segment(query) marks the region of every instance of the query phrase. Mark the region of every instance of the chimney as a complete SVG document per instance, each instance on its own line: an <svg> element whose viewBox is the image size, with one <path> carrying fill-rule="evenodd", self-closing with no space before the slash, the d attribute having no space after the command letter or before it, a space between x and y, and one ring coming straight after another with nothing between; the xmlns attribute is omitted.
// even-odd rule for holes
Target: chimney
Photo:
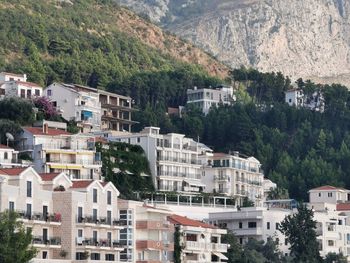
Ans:
<svg viewBox="0 0 350 263"><path fill-rule="evenodd" d="M49 124L45 123L43 125L43 132L44 134L48 134L48 128L49 130L48 126L48 125Z"/></svg>

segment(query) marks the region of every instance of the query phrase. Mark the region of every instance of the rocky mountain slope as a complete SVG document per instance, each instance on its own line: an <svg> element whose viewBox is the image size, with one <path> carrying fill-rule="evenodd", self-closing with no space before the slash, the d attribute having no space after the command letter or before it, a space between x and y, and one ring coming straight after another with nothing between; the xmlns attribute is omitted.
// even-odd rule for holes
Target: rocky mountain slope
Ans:
<svg viewBox="0 0 350 263"><path fill-rule="evenodd" d="M344 0L310 0L306 1L294 0L237 0L233 1L223 0L143 0L117 0L122 4L124 4L138 12L144 12L152 19L176 34L189 40L211 53L220 60L235 68L242 65L251 66L263 71L281 71L285 74L294 78L298 77L309 78L320 81L350 83L350 1Z"/></svg>

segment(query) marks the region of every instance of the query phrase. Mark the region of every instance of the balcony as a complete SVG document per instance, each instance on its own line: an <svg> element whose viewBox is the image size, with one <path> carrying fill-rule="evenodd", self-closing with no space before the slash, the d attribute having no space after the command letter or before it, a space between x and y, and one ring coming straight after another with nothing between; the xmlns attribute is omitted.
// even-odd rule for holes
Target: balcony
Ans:
<svg viewBox="0 0 350 263"><path fill-rule="evenodd" d="M158 176L176 177L182 178L197 179L201 179L201 174L189 173L178 172L170 171L159 171L157 175Z"/></svg>
<svg viewBox="0 0 350 263"><path fill-rule="evenodd" d="M140 229L157 230L161 230L172 231L174 230L174 226L171 224L165 221L152 221L140 220L136 222L136 229Z"/></svg>
<svg viewBox="0 0 350 263"><path fill-rule="evenodd" d="M124 249L124 245L122 245L120 241L116 240L100 239L77 237L79 238L76 238L76 243L77 247L85 248L86 249L90 248L95 249L111 249L118 250L122 251Z"/></svg>
<svg viewBox="0 0 350 263"><path fill-rule="evenodd" d="M44 158L43 161L45 163L63 164L72 164L88 166L89 165L102 165L102 163L101 161L87 160L78 160L72 159L54 158Z"/></svg>
<svg viewBox="0 0 350 263"><path fill-rule="evenodd" d="M215 193L226 194L230 194L231 193L231 189L229 188L216 188L214 189Z"/></svg>
<svg viewBox="0 0 350 263"><path fill-rule="evenodd" d="M209 245L210 249L214 251L221 252L227 252L228 246L227 244L219 243L212 243L210 244Z"/></svg>
<svg viewBox="0 0 350 263"><path fill-rule="evenodd" d="M56 225L60 225L61 223L61 214L59 213L48 214L44 215L43 213L38 213L28 214L27 212L23 211L17 211L18 214L20 219L32 221L36 221L39 223L46 223Z"/></svg>
<svg viewBox="0 0 350 263"><path fill-rule="evenodd" d="M93 226L108 227L108 228L113 227L119 229L124 229L126 225L126 221L122 221L117 219L112 220L112 219L105 217L96 217L98 218L88 215L87 215L83 217L77 217L77 221L76 219L77 224L80 224L88 226L95 225Z"/></svg>
<svg viewBox="0 0 350 263"><path fill-rule="evenodd" d="M200 188L199 187L189 186L184 186L183 189L183 191L188 192L199 192L200 190Z"/></svg>
<svg viewBox="0 0 350 263"><path fill-rule="evenodd" d="M255 236L262 235L262 231L261 227L256 227L258 228L249 228L235 229L233 230L234 234L236 234L238 236Z"/></svg>
<svg viewBox="0 0 350 263"><path fill-rule="evenodd" d="M203 242L203 243L195 241L185 241L185 250L189 250L204 251L206 250L206 243Z"/></svg>
<svg viewBox="0 0 350 263"><path fill-rule="evenodd" d="M219 181L228 181L229 180L229 176L227 175L215 175L214 178L214 180Z"/></svg>
<svg viewBox="0 0 350 263"><path fill-rule="evenodd" d="M34 246L38 247L49 246L58 247L58 249L61 245L61 238L59 237L44 238L43 236L34 236L32 240L33 247Z"/></svg>
<svg viewBox="0 0 350 263"><path fill-rule="evenodd" d="M150 250L166 250L173 251L174 249L174 244L169 242L168 244L165 240L156 241L154 240L137 240L136 243L136 249L141 250L149 249Z"/></svg>
<svg viewBox="0 0 350 263"><path fill-rule="evenodd" d="M199 165L202 163L198 160L194 159L189 159L176 157L166 156L158 156L157 159L157 161L171 162L175 162L185 164L192 164Z"/></svg>
<svg viewBox="0 0 350 263"><path fill-rule="evenodd" d="M45 150L62 150L73 151L82 150L93 151L94 149L94 145L80 142L75 141L71 141L66 143L61 142L53 143L46 143L42 144L42 148Z"/></svg>

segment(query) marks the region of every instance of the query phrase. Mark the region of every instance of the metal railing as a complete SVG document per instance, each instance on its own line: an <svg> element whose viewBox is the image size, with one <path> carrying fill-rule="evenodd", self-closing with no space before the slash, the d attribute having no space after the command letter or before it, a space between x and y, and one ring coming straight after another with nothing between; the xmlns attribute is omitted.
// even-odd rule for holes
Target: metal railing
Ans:
<svg viewBox="0 0 350 263"><path fill-rule="evenodd" d="M32 240L33 245L37 244L46 245L57 245L55 246L61 245L61 238L59 237L49 237L51 238L40 236L34 236Z"/></svg>
<svg viewBox="0 0 350 263"><path fill-rule="evenodd" d="M112 218L104 217L96 217L88 215L80 217L77 217L76 223L80 223L99 224L103 225L118 226L124 226L126 225L126 221L115 219L112 220Z"/></svg>
<svg viewBox="0 0 350 263"><path fill-rule="evenodd" d="M25 211L17 211L18 214L20 219L34 220L38 221L49 222L57 222L55 223L61 222L61 215L60 213L46 214L46 215L42 213L29 213Z"/></svg>
<svg viewBox="0 0 350 263"><path fill-rule="evenodd" d="M80 237L76 238L76 244L79 246L90 246L103 247L118 248L122 248L123 246L120 242L119 240L113 240L103 239L85 238L78 238Z"/></svg>

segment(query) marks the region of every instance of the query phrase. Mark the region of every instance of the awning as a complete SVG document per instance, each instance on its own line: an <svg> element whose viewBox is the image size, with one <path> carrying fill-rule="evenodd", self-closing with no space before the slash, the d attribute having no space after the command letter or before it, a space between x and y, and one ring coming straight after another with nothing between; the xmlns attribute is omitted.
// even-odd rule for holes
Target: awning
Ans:
<svg viewBox="0 0 350 263"><path fill-rule="evenodd" d="M78 170L82 169L82 165L68 165L70 164L64 165L54 165L50 164L50 168L55 169L65 169Z"/></svg>
<svg viewBox="0 0 350 263"><path fill-rule="evenodd" d="M223 260L228 260L228 258L223 254L219 252L212 252L212 254L213 254L219 258Z"/></svg>
<svg viewBox="0 0 350 263"><path fill-rule="evenodd" d="M200 186L204 187L207 186L199 181L187 179L183 180L190 185L193 186Z"/></svg>
<svg viewBox="0 0 350 263"><path fill-rule="evenodd" d="M81 112L85 119L86 118L91 118L93 114L92 113L91 111L82 110L82 112Z"/></svg>

